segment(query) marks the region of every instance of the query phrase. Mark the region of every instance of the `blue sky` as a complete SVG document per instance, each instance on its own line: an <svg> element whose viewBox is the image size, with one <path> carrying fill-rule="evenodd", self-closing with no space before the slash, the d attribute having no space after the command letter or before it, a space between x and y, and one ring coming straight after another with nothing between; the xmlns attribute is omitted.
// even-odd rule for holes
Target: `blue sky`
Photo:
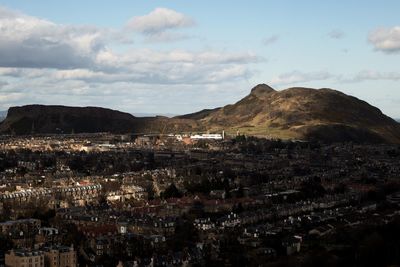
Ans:
<svg viewBox="0 0 400 267"><path fill-rule="evenodd" d="M135 113L181 114L235 102L247 94L257 83L266 83L279 90L296 86L319 88L326 87L337 89L365 100L378 107L389 116L400 118L400 63L400 19L398 15L400 1L393 1L336 1L190 1L112 1L87 0L83 1L40 1L0 0L0 109L6 109L10 106L35 103L86 106L102 106Z"/></svg>

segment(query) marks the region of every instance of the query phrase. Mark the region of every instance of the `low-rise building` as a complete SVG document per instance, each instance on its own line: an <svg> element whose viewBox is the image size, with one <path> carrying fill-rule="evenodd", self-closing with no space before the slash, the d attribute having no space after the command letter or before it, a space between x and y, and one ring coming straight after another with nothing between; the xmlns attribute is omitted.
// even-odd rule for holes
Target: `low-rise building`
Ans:
<svg viewBox="0 0 400 267"><path fill-rule="evenodd" d="M46 266L53 267L73 267L77 266L77 261L76 252L72 246L71 247L63 246L54 246L52 247L46 247L43 249L45 258Z"/></svg>
<svg viewBox="0 0 400 267"><path fill-rule="evenodd" d="M8 267L44 267L45 265L44 254L43 252L38 250L34 250L30 251L30 250L21 249L19 250L12 250L6 253L5 256L5 266Z"/></svg>

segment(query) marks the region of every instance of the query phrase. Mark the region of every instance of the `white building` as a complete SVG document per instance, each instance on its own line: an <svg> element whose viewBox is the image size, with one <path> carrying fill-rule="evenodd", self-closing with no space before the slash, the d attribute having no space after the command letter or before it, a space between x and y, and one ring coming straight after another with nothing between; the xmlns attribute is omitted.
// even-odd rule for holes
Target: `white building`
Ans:
<svg viewBox="0 0 400 267"><path fill-rule="evenodd" d="M191 135L190 138L194 140L205 140L203 139L210 140L223 140L223 135L221 134L200 134L202 135L197 134L195 135Z"/></svg>

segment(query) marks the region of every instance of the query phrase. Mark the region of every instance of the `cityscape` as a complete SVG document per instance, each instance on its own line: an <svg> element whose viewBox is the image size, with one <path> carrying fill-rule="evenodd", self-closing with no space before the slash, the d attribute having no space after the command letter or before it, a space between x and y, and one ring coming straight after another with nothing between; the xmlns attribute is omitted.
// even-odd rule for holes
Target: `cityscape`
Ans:
<svg viewBox="0 0 400 267"><path fill-rule="evenodd" d="M399 0L372 1L298 0L200 1L165 0L139 1L102 1L0 0L0 267L331 267L400 267L400 29Z"/></svg>
<svg viewBox="0 0 400 267"><path fill-rule="evenodd" d="M207 135L202 139L172 135L162 136L137 136L100 133L93 134L11 137L2 137L1 143L1 244L6 266L55 266L203 266L234 265L297 266L298 261L308 266L329 266L327 264L364 264L375 267L378 262L395 260L399 246L397 237L393 233L399 233L400 173L400 147L396 145L324 144L311 142L271 140L240 136L221 139L221 134ZM373 235L364 235L372 230Z"/></svg>

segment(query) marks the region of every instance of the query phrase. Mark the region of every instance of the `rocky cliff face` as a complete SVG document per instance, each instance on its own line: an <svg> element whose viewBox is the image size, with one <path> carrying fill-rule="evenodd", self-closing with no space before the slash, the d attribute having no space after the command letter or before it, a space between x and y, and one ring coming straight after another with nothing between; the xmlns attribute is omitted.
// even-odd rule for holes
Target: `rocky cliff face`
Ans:
<svg viewBox="0 0 400 267"><path fill-rule="evenodd" d="M11 107L8 112L6 119L0 125L0 133L10 134L25 135L33 133L88 133L103 132L120 133L152 133L186 131L201 130L200 124L193 120L181 119L172 119L165 117L135 117L130 114L114 110L96 107L78 107L56 106L34 105L28 105L19 107Z"/></svg>
<svg viewBox="0 0 400 267"><path fill-rule="evenodd" d="M135 128L136 122L136 118L130 114L108 109L93 107L77 107L55 106L32 105L17 107L11 107L8 112L6 119L0 124L0 132L20 134L41 133L57 133L86 132L90 133L95 132L126 132Z"/></svg>

